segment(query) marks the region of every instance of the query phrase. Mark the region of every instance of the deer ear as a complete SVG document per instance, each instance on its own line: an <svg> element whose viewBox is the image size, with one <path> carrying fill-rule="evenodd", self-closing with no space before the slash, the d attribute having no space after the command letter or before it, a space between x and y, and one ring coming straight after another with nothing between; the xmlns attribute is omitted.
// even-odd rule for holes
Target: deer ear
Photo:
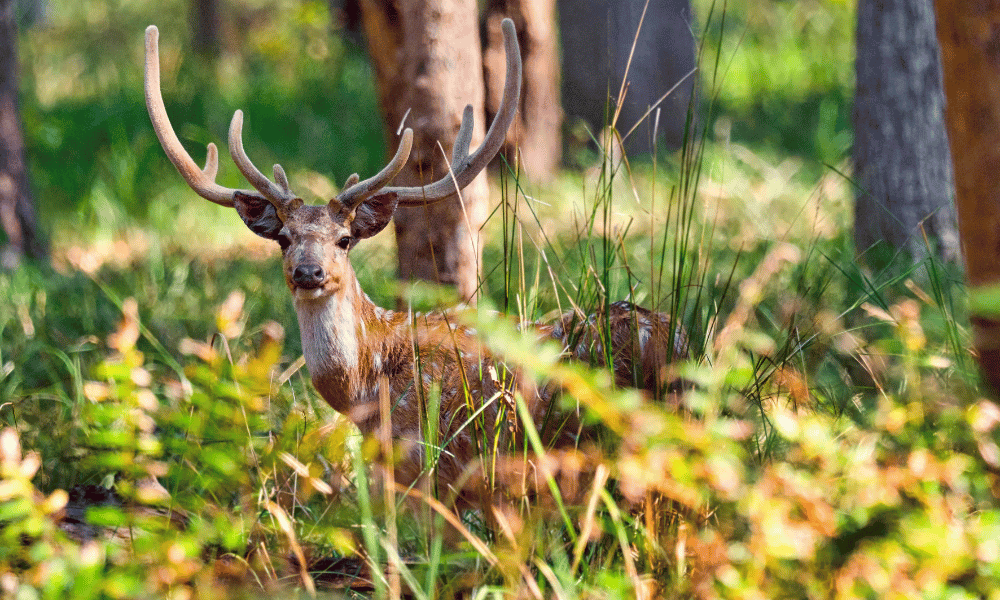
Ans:
<svg viewBox="0 0 1000 600"><path fill-rule="evenodd" d="M234 206L239 215L251 231L262 237L269 239L276 239L283 225L277 214L275 207L267 200L254 195L247 194L237 190L233 195Z"/></svg>
<svg viewBox="0 0 1000 600"><path fill-rule="evenodd" d="M354 218L351 223L351 234L358 239L365 239L378 233L387 226L397 208L398 196L397 192L386 192L374 196L365 201L355 209Z"/></svg>

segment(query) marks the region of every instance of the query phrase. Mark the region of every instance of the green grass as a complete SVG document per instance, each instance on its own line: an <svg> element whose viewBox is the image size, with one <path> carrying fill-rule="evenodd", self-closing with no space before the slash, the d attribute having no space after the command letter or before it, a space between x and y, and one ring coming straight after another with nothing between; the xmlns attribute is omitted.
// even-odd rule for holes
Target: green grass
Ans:
<svg viewBox="0 0 1000 600"><path fill-rule="evenodd" d="M476 510L445 517L429 499L405 500L368 467L387 451L328 409L309 383L277 251L246 230L235 214L194 197L164 160L145 119L137 68L142 30L152 18L144 4L95 2L57 4L51 27L25 33L26 123L40 203L55 239L53 266L30 265L1 275L0 364L0 506L0 587L5 595L42 598L203 597L304 594L329 573L302 574L289 557L355 558L371 567L376 597L530 596L633 597L640 588L665 597L885 596L911 585L928 596L984 597L998 589L996 472L1000 410L978 389L958 272L936 262L874 271L857 262L850 235L851 187L831 166L844 163L852 6L826 1L716 4L703 51L705 102L720 117L703 119L682 152L630 165L599 163L541 188L507 175L499 180L506 193L487 224L481 309L471 317L486 343L530 374L562 386L601 425L600 446L575 457L588 466L577 499L546 482L537 498L515 500L496 518ZM239 34L242 51L211 66L189 58L179 19L162 21L167 108L189 146L222 139L231 110L242 106L250 117L251 154L285 160L295 186L326 196L350 171L372 172L382 153L369 76L359 53L326 33L325 3L254 4L278 11ZM550 317L574 304L593 309L621 298L672 313L692 334L692 358L680 368L692 385L683 395L683 411L612 386L606 373L556 361L488 309L530 320ZM125 537L81 545L64 537L52 517L73 485L112 485L124 499L159 510L104 508L92 518L129 529ZM394 304L392 236L383 233L352 252L361 285L383 307ZM419 309L432 307L442 296L420 288L411 294ZM141 487L151 473L167 488L169 499ZM224 167L223 183L236 186L235 169Z"/></svg>
<svg viewBox="0 0 1000 600"><path fill-rule="evenodd" d="M851 119L854 79L854 56L855 2L851 0L810 0L803 2L783 0L763 4L742 0L698 0L693 2L696 13L703 19L714 16L703 29L702 65L717 65L707 80L716 94L717 115L716 132L759 149L804 158L812 176L822 173L822 164L837 165L843 161L852 141Z"/></svg>

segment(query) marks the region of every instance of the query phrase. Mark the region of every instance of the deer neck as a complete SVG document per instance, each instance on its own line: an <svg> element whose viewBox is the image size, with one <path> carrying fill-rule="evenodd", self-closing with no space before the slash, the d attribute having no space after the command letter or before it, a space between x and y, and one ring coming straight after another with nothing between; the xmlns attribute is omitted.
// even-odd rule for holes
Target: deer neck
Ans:
<svg viewBox="0 0 1000 600"><path fill-rule="evenodd" d="M391 347L399 345L405 349L405 340L396 335L399 315L375 305L355 281L335 293L320 299L295 299L295 307L299 322L303 353L315 387L331 407L358 423L370 417L373 384L386 368L381 357L388 354Z"/></svg>

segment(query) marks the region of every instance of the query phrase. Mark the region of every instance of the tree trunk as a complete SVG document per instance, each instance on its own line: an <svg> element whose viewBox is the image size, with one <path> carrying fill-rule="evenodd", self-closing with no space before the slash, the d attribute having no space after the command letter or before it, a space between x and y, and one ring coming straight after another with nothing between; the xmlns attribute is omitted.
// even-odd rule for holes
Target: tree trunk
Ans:
<svg viewBox="0 0 1000 600"><path fill-rule="evenodd" d="M984 376L996 393L1000 393L1000 192L995 179L1000 171L1000 33L1000 1L994 0L973 3L966 0L937 0L937 31L944 67L944 85L947 101L946 120L951 144L956 186L956 203L969 289L973 341Z"/></svg>
<svg viewBox="0 0 1000 600"><path fill-rule="evenodd" d="M876 250L870 257L877 262L901 249L919 260L927 255L923 234L930 240L939 256L951 260L958 257L958 242L952 199L952 170L944 119L944 100L939 47L935 33L935 22L932 0L860 0L858 10L856 71L857 81L853 121L855 132L854 150L855 176L858 184L855 209L855 241L860 254Z"/></svg>
<svg viewBox="0 0 1000 600"><path fill-rule="evenodd" d="M518 113L508 133L505 154L510 165L515 165L515 150L519 156L520 169L530 177L541 180L549 180L555 173L562 158L562 113L559 94L559 65L557 35L555 23L555 0L488 0L483 20L485 29L483 39L485 43L484 58L487 118L492 119L499 107L502 97L506 65L504 48L500 25L503 18L508 17L514 21L522 54L524 80Z"/></svg>
<svg viewBox="0 0 1000 600"><path fill-rule="evenodd" d="M194 50L204 56L213 58L219 55L220 49L220 37L219 33L220 19L218 7L218 0L191 0L190 17L192 29L193 45Z"/></svg>
<svg viewBox="0 0 1000 600"><path fill-rule="evenodd" d="M14 0L15 8L15 22L22 28L30 27L40 23L44 23L47 19L48 7L48 0Z"/></svg>
<svg viewBox="0 0 1000 600"><path fill-rule="evenodd" d="M362 26L360 0L328 0L328 4L335 29L340 30L342 34L354 44L361 45L363 36L361 32Z"/></svg>
<svg viewBox="0 0 1000 600"><path fill-rule="evenodd" d="M394 185L419 185L431 182L445 175L464 106L471 103L475 110L475 126L471 148L475 148L484 137L483 112L484 100L482 60L476 0L361 0L362 18L375 71L379 101L384 118L387 144L392 154L398 143L397 130L407 112L406 125L412 127L415 135L410 159ZM479 231L486 218L488 193L485 176L481 175L461 193L464 208L457 195L426 207L398 209L395 215L399 276L402 281L418 279L456 285L462 299L472 300L477 292L481 258Z"/></svg>
<svg viewBox="0 0 1000 600"><path fill-rule="evenodd" d="M628 153L650 152L660 139L673 149L682 146L695 80L691 73L695 66L694 22L690 0L651 0L647 5L646 0L559 0L559 24L563 54L563 105L566 115L581 117L596 135L612 118L623 80L627 75L628 85L616 127L623 135L639 124L624 145ZM678 87L659 104L659 119L657 124L655 110L645 118L646 111L679 82Z"/></svg>
<svg viewBox="0 0 1000 600"><path fill-rule="evenodd" d="M17 34L14 19L13 0L0 0L0 223L6 236L6 243L0 250L0 265L4 268L14 268L24 256L39 258L46 257L47 248L38 228L25 160L23 134L18 101L18 61L16 47Z"/></svg>

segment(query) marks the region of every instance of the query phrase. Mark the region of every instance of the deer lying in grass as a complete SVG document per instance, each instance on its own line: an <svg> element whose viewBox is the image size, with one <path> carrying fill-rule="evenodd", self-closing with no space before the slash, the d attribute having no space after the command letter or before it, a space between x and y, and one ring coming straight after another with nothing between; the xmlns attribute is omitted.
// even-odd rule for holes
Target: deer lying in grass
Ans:
<svg viewBox="0 0 1000 600"><path fill-rule="evenodd" d="M555 445L573 442L580 427L572 415L555 416L553 390L533 385L487 351L471 331L459 325L445 312L413 315L377 307L360 288L348 256L355 244L378 233L388 224L397 206L418 206L442 200L468 185L500 149L517 107L521 81L520 55L512 21L505 20L502 25L506 48L507 68L502 104L481 146L471 154L472 107L466 107L451 161L452 173L424 187L387 187L406 162L414 136L409 128L403 132L397 153L383 170L365 181L352 174L341 193L324 205L307 205L291 190L282 167L275 164L273 181L258 171L242 147L242 111L236 110L228 133L231 158L255 190L228 189L215 183L219 156L215 144L208 144L206 168L200 169L182 146L167 117L160 89L157 28L151 25L146 31L145 90L148 113L164 151L190 187L203 198L234 209L254 233L279 243L283 254L283 270L297 313L304 355L314 386L331 407L350 418L364 434L377 432L380 422L380 395L387 394L392 405L391 430L394 441L410 445L394 469L397 482L407 485L422 477L425 467L425 418L431 387L440 390L439 425L436 437L442 447L435 469L439 488L459 494L478 453L516 426L517 415L512 409L514 391L523 395L543 439ZM618 302L605 314L579 319L571 313L554 325L537 326L539 336L558 340L575 357L604 365L602 342L609 345L617 383L656 391L662 384L665 365L686 351L683 335L675 335L668 316Z"/></svg>

